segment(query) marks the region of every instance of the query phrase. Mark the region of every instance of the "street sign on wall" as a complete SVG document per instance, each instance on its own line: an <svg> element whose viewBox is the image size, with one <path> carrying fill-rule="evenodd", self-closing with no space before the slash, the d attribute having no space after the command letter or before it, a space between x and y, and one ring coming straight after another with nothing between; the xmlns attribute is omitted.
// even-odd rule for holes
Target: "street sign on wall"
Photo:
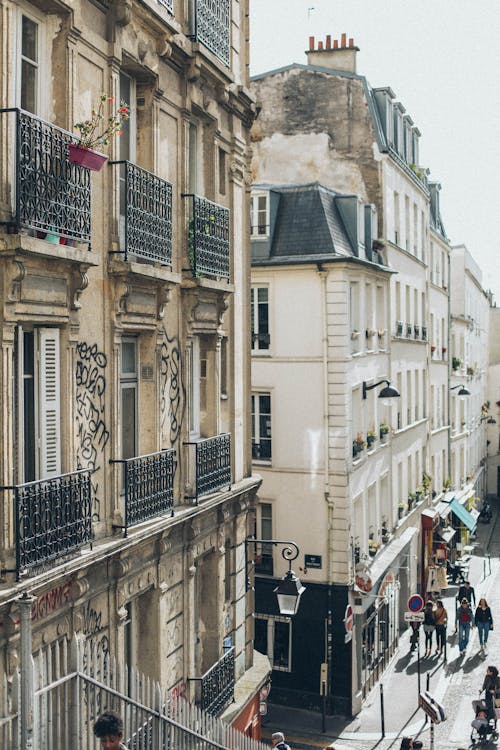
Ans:
<svg viewBox="0 0 500 750"><path fill-rule="evenodd" d="M404 618L405 622L423 622L424 620L425 614L422 612L405 612L404 614Z"/></svg>

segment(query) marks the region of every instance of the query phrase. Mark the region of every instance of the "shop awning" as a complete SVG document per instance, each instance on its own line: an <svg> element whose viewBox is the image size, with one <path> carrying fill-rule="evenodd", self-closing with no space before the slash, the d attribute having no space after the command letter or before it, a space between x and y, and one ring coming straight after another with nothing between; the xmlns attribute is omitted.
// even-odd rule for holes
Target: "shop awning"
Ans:
<svg viewBox="0 0 500 750"><path fill-rule="evenodd" d="M457 530L449 526L445 528L441 528L437 530L438 535L442 538L445 543L449 543L455 534Z"/></svg>
<svg viewBox="0 0 500 750"><path fill-rule="evenodd" d="M453 499L450 505L451 510L468 529L473 532L476 527L477 523L472 514L457 500Z"/></svg>

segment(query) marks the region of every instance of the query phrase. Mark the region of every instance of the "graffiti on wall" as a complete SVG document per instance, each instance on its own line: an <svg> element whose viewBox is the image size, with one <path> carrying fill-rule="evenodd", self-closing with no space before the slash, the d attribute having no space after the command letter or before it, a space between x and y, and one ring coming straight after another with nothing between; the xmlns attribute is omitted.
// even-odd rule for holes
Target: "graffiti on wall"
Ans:
<svg viewBox="0 0 500 750"><path fill-rule="evenodd" d="M179 341L176 337L170 338L165 330L165 339L162 344L161 350L160 375L160 387L161 431L163 436L166 432L168 422L170 447L174 446L179 437L184 415L186 399L185 388L182 380L181 359L181 351Z"/></svg>
<svg viewBox="0 0 500 750"><path fill-rule="evenodd" d="M100 509L99 483L97 477L97 473L100 468L100 459L110 436L105 424L104 397L106 386L106 375L107 357L103 352L98 351L97 344L90 345L84 342L79 342L76 349L77 353L76 370L76 410L77 432L77 469L92 469L93 509L94 520L99 520L101 516Z"/></svg>

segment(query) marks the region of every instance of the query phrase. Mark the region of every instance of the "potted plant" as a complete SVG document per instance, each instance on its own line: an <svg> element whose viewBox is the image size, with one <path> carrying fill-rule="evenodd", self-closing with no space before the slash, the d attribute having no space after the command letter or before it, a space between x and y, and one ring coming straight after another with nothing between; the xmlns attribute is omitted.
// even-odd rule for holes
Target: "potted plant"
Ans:
<svg viewBox="0 0 500 750"><path fill-rule="evenodd" d="M378 337L381 338L385 335L386 329L378 329L377 332Z"/></svg>
<svg viewBox="0 0 500 750"><path fill-rule="evenodd" d="M402 501L401 500L398 504L398 519L400 520L403 518L405 507Z"/></svg>
<svg viewBox="0 0 500 750"><path fill-rule="evenodd" d="M461 360L457 357L454 356L452 359L452 369L455 370L459 369L461 366Z"/></svg>
<svg viewBox="0 0 500 750"><path fill-rule="evenodd" d="M444 479L443 484L443 491L445 492L451 489L452 485L451 479L448 477Z"/></svg>
<svg viewBox="0 0 500 750"><path fill-rule="evenodd" d="M361 433L358 433L356 437L353 441L353 457L356 457L358 453L362 452L366 445L366 444L363 437Z"/></svg>
<svg viewBox="0 0 500 750"><path fill-rule="evenodd" d="M367 445L369 449L372 445L373 445L376 440L376 434L374 429L370 429L367 433Z"/></svg>
<svg viewBox="0 0 500 750"><path fill-rule="evenodd" d="M398 336L402 336L403 329L403 325L402 321L397 321L396 328L396 335Z"/></svg>
<svg viewBox="0 0 500 750"><path fill-rule="evenodd" d="M129 118L129 109L127 104L122 101L119 107L114 110L111 115L106 118L104 112L106 103L112 103L114 98L101 94L97 107L93 107L90 118L75 124L74 128L80 132L80 141L68 144L68 157L70 162L96 171L101 169L108 157L107 155L95 150L95 147L107 146L114 135L120 135L122 122Z"/></svg>
<svg viewBox="0 0 500 750"><path fill-rule="evenodd" d="M425 472L423 472L422 477L422 487L425 494L428 494L430 488L431 482L432 477Z"/></svg>
<svg viewBox="0 0 500 750"><path fill-rule="evenodd" d="M387 440L387 436L390 431L390 427L389 425L385 423L381 423L379 427L379 429L380 439L385 442Z"/></svg>
<svg viewBox="0 0 500 750"><path fill-rule="evenodd" d="M416 499L416 495L414 492L410 492L408 495L408 510L411 510Z"/></svg>
<svg viewBox="0 0 500 750"><path fill-rule="evenodd" d="M442 352L444 355L447 351L447 348L446 347L442 347Z"/></svg>
<svg viewBox="0 0 500 750"><path fill-rule="evenodd" d="M431 350L432 354L436 349L436 346L435 345L431 345Z"/></svg>
<svg viewBox="0 0 500 750"><path fill-rule="evenodd" d="M351 339L356 339L359 337L359 333L360 333L357 329L353 329L351 332Z"/></svg>

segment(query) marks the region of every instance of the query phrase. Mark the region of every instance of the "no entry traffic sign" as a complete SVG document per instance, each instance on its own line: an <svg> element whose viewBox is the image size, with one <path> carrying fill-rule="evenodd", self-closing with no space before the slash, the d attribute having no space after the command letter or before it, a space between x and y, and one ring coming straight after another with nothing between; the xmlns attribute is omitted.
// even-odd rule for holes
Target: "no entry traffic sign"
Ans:
<svg viewBox="0 0 500 750"><path fill-rule="evenodd" d="M424 605L424 600L420 595L416 594L411 596L408 600L407 606L409 611L415 613L419 612L423 609Z"/></svg>

